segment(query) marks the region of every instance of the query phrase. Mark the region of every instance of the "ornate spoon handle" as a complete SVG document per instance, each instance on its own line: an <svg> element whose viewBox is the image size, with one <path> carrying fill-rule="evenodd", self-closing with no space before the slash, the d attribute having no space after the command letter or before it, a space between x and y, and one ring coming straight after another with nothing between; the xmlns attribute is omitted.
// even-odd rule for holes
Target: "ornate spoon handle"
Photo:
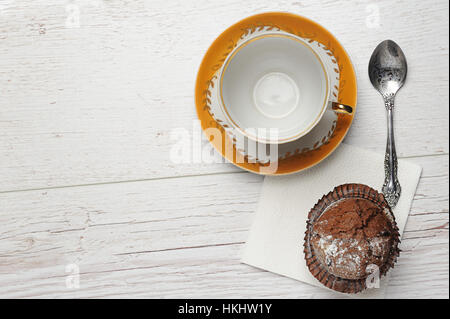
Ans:
<svg viewBox="0 0 450 319"><path fill-rule="evenodd" d="M387 112L388 126L388 135L384 166L385 168L385 179L382 191L384 195L386 200L391 207L395 207L400 197L401 191L401 187L398 180L397 175L398 165L394 139L393 118L394 99L394 95L390 95L392 96L385 97L385 104Z"/></svg>

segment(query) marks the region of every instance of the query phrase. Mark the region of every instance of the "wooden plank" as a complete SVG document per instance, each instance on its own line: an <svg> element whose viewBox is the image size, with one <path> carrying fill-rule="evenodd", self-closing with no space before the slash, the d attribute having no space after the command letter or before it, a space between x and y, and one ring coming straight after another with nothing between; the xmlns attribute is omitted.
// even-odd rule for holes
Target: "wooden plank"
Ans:
<svg viewBox="0 0 450 319"><path fill-rule="evenodd" d="M81 264L79 289L68 289L66 285L67 275L64 265L55 264L42 270L35 269L13 275L2 275L2 289L0 293L2 297L77 298L116 298L120 297L175 298L249 298L342 298L343 296L287 278L242 264L238 261L243 244L212 246L200 248L142 254L130 259L126 265L111 262L108 269L100 270L92 269L93 265ZM387 298L448 298L448 258L445 264L445 259L448 254L448 243L439 244L435 243L432 247L417 249L413 252L403 252L397 266L392 270Z"/></svg>
<svg viewBox="0 0 450 319"><path fill-rule="evenodd" d="M5 191L159 178L163 177L230 172L238 170L229 164L175 163L170 160L170 152L175 142L170 137L174 129L183 128L190 132L195 118L193 91L197 68L206 49L216 36L230 24L256 12L279 10L302 14L318 21L337 36L351 55L358 75L359 97L357 116L347 139L348 143L381 152L385 146L385 116L381 99L371 86L367 76L367 62L375 45L389 36L400 44L408 57L409 79L397 98L396 119L396 137L399 156L448 154L448 72L441 72L448 69L448 1L435 1L432 6L422 1L378 1L374 4L343 1L287 1L280 3L266 0L253 2L208 0L192 1L78 1L80 28L67 22L69 12L61 1L8 1L0 10L0 129L0 191ZM379 15L379 24L367 23L376 11Z"/></svg>
<svg viewBox="0 0 450 319"><path fill-rule="evenodd" d="M246 240L258 199L262 177L246 173L234 173L139 182L6 193L0 195L0 277L0 297L115 297L123 296L154 297L228 297L326 297L327 292L239 264L241 244ZM392 297L448 297L448 180L437 175L449 165L445 155L415 159L426 167L407 225L401 248L405 251L393 273ZM67 289L65 267L69 264L76 264L81 268L81 289Z"/></svg>

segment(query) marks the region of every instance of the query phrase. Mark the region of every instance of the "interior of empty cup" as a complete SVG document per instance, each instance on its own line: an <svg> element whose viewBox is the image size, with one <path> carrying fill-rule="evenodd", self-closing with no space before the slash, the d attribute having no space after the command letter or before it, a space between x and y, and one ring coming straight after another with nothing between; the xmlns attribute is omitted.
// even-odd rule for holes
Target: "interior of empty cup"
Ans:
<svg viewBox="0 0 450 319"><path fill-rule="evenodd" d="M247 136L265 142L276 142L281 143L294 140L308 133L320 119L325 109L328 95L328 84L326 70L320 59L309 45L298 38L292 36L277 34L266 34L249 40L237 48L225 63L220 81L221 87L219 91L222 106L230 121ZM278 132L275 140L267 134L270 130Z"/></svg>

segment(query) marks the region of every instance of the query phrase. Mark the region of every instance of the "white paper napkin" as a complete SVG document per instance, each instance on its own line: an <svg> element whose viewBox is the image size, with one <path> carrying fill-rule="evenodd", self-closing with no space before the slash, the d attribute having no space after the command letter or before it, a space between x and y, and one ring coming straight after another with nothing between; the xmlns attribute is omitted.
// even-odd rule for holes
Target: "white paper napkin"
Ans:
<svg viewBox="0 0 450 319"><path fill-rule="evenodd" d="M365 184L380 191L384 180L384 154L382 155L348 145L342 144L334 153L318 165L303 172L294 175L266 177L264 181L256 214L242 258L243 263L327 289L316 279L310 273L306 265L303 252L303 247L307 216L310 210L323 195L333 190L335 186L347 183L358 183ZM403 160L399 160L398 167L398 176L402 189L400 200L393 211L401 234L404 229L412 202L419 180L422 171L421 167ZM388 278L384 277L381 281L380 288L369 289L353 296L363 298L384 298Z"/></svg>

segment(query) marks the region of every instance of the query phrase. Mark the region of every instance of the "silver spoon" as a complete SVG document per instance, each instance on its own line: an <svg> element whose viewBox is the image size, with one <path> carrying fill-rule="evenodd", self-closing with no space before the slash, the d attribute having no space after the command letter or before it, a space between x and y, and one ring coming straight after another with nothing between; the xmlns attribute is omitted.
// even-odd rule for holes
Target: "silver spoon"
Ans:
<svg viewBox="0 0 450 319"><path fill-rule="evenodd" d="M404 54L398 45L394 42L390 40L385 40L378 45L371 56L369 64L369 76L372 84L380 93L383 97L387 112L388 122L388 134L385 161L385 179L382 191L389 205L393 208L397 203L400 197L401 189L397 176L397 159L394 139L393 120L394 99L397 92L403 85L405 81L407 73L407 62Z"/></svg>

